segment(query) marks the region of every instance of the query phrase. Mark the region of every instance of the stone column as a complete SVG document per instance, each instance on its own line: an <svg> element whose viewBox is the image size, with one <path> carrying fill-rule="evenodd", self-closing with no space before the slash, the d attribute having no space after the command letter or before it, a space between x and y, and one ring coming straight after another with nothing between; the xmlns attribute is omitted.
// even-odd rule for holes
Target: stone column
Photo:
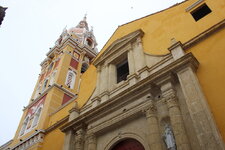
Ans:
<svg viewBox="0 0 225 150"><path fill-rule="evenodd" d="M146 63L143 49L141 39L141 37L138 37L136 41L133 45L133 56L135 59L135 66L136 72L140 70L141 69L146 66Z"/></svg>
<svg viewBox="0 0 225 150"><path fill-rule="evenodd" d="M73 130L72 129L68 131L67 130L65 134L64 143L63 150L74 150L74 140L75 134Z"/></svg>
<svg viewBox="0 0 225 150"><path fill-rule="evenodd" d="M182 89L190 116L192 120L195 131L197 135L198 143L199 143L202 150L224 150L224 143L221 137L209 108L206 100L202 91L197 77L192 67L191 66L187 66L177 72L177 75Z"/></svg>
<svg viewBox="0 0 225 150"><path fill-rule="evenodd" d="M167 83L161 86L162 95L166 100L166 101L168 108L170 119L171 124L175 138L176 144L178 150L189 150L191 149L190 146L185 129L183 120L182 116L177 99L176 95L175 90L174 90L171 82L167 82Z"/></svg>
<svg viewBox="0 0 225 150"><path fill-rule="evenodd" d="M84 131L85 130L81 129L76 132L75 141L75 150L84 150Z"/></svg>
<svg viewBox="0 0 225 150"><path fill-rule="evenodd" d="M150 104L148 108L146 109L145 110L146 117L147 121L147 125L149 129L149 137L148 135L149 141L148 139L149 143L150 149L155 150L162 150L161 139L159 128L158 121L156 114L157 109L156 108L154 104L153 100L150 100Z"/></svg>
<svg viewBox="0 0 225 150"><path fill-rule="evenodd" d="M88 150L96 150L97 146L96 144L97 144L95 135L93 133L89 135L88 138Z"/></svg>

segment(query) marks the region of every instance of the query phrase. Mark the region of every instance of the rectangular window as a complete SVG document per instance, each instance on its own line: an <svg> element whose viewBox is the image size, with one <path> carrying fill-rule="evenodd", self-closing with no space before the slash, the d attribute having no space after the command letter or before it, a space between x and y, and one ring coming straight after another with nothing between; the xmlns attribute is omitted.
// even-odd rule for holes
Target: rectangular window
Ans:
<svg viewBox="0 0 225 150"><path fill-rule="evenodd" d="M117 65L116 64L117 76L117 83L118 83L124 80L127 80L127 76L129 75L129 70L128 63L127 59L125 60L121 63Z"/></svg>
<svg viewBox="0 0 225 150"><path fill-rule="evenodd" d="M210 8L205 4L202 5L193 11L192 10L191 14L195 20L196 21L197 21L204 17L210 13L212 12Z"/></svg>

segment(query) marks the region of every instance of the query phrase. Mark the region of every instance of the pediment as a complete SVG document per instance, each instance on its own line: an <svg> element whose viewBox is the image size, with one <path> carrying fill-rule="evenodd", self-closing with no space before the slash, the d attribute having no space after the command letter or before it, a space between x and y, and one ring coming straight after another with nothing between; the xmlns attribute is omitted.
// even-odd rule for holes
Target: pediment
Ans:
<svg viewBox="0 0 225 150"><path fill-rule="evenodd" d="M94 65L97 66L100 64L104 64L104 63L107 58L108 60L110 56L111 57L115 55L122 50L124 50L124 48L128 49L131 48L131 43L133 43L138 37L142 38L144 34L144 32L140 29L138 30L137 30L119 39L118 39L111 44L103 53L100 57L95 60Z"/></svg>

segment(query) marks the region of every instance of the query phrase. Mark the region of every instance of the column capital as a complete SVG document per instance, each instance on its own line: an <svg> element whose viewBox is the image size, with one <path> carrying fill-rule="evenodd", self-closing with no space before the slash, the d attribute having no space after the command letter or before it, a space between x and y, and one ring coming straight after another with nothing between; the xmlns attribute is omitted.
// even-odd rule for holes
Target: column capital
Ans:
<svg viewBox="0 0 225 150"><path fill-rule="evenodd" d="M83 129L80 129L76 131L75 141L76 145L77 149L78 148L82 147L85 139L84 138L84 134L85 134Z"/></svg>
<svg viewBox="0 0 225 150"><path fill-rule="evenodd" d="M96 135L94 133L90 133L87 135L88 143L91 144L96 144Z"/></svg>
<svg viewBox="0 0 225 150"><path fill-rule="evenodd" d="M172 89L174 88L174 84L176 80L175 81L175 77L174 74L170 73L167 74L157 80L155 83L159 88L160 86L160 90L163 92L167 91L168 89Z"/></svg>
<svg viewBox="0 0 225 150"><path fill-rule="evenodd" d="M155 117L156 115L157 108L156 107L153 100L150 100L150 103L143 111L148 119L150 117Z"/></svg>
<svg viewBox="0 0 225 150"><path fill-rule="evenodd" d="M101 66L99 64L97 67L97 72L100 72L101 70Z"/></svg>

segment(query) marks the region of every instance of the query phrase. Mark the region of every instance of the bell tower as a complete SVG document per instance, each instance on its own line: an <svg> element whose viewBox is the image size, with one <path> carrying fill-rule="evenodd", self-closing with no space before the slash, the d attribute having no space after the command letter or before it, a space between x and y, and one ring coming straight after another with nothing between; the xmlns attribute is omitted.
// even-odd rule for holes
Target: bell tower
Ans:
<svg viewBox="0 0 225 150"><path fill-rule="evenodd" d="M75 101L78 93L82 74L84 74L87 69L97 54L97 44L92 27L89 31L86 14L83 19L78 23L78 25L69 29L64 28L61 34L57 40L56 40L55 44L46 55L47 56L41 63L41 71L37 82L30 100L28 105L24 108L24 112L15 136L11 145L11 149L35 147L40 147L44 138L45 134L45 130L51 126L51 121L49 116L52 116L63 108Z"/></svg>

